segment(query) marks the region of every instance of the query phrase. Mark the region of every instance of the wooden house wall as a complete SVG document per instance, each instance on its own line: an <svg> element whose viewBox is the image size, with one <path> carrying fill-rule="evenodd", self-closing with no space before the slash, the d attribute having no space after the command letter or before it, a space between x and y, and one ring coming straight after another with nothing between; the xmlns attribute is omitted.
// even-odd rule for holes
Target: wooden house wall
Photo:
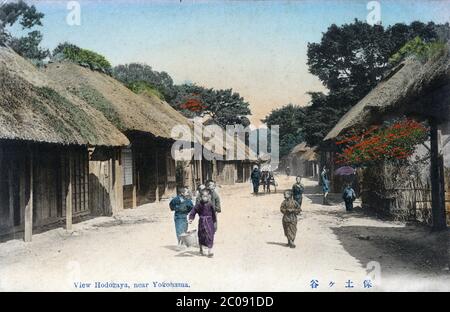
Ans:
<svg viewBox="0 0 450 312"><path fill-rule="evenodd" d="M450 168L446 167L444 168L445 180L445 198L446 216L447 224L450 225Z"/></svg>
<svg viewBox="0 0 450 312"><path fill-rule="evenodd" d="M31 229L36 232L62 224L66 217L66 197L71 175L72 203L72 215L75 220L80 219L90 214L89 203L89 186L88 155L86 147L63 147L47 144L26 144L22 142L0 142L0 235L9 235L16 232L19 236L24 230L25 224L25 206L31 197L33 209L29 211L32 221Z"/></svg>
<svg viewBox="0 0 450 312"><path fill-rule="evenodd" d="M244 165L243 161L237 161L236 164L236 169L237 173L236 180L237 183L241 183L245 182L244 173Z"/></svg>
<svg viewBox="0 0 450 312"><path fill-rule="evenodd" d="M212 161L203 159L202 162L202 178L203 182L205 182L209 180L215 180L214 167L214 162Z"/></svg>
<svg viewBox="0 0 450 312"><path fill-rule="evenodd" d="M89 169L89 204L92 215L100 215L109 216L124 208L124 195L122 195L122 185L123 187L122 176L121 149L119 148L95 148L90 152Z"/></svg>
<svg viewBox="0 0 450 312"><path fill-rule="evenodd" d="M202 179L202 160L196 160L192 159L191 161L177 161L176 165L177 171L178 169L176 180L176 187L186 186L194 193L198 186L204 182ZM176 194L176 189L172 189L168 195L170 196Z"/></svg>
<svg viewBox="0 0 450 312"><path fill-rule="evenodd" d="M223 185L231 185L235 183L236 179L236 163L233 161L217 161L217 171L216 182Z"/></svg>
<svg viewBox="0 0 450 312"><path fill-rule="evenodd" d="M157 201L169 196L176 188L176 176L175 163L171 156L171 144L168 142L158 141L151 137L142 135L143 136L131 136L130 139L132 143L132 149L134 161L134 168L136 191L137 205L141 205ZM127 193L125 198L129 198L131 193Z"/></svg>

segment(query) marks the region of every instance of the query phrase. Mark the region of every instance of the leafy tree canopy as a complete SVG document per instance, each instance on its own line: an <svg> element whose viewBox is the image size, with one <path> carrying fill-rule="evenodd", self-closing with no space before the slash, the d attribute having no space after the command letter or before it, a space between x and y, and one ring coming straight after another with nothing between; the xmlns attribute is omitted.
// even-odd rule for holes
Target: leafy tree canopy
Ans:
<svg viewBox="0 0 450 312"><path fill-rule="evenodd" d="M306 142L311 146L321 143L324 137L346 112L369 92L382 78L387 69L394 65L388 60L409 41L419 37L426 44L439 41L439 33L448 33L449 25L436 25L432 22L428 23L414 22L409 25L399 23L386 28L380 25L372 25L356 20L352 23L339 26L332 24L323 35L320 43L309 43L307 52L309 69L312 74L316 75L329 90L328 94L318 93L312 94L311 105L306 110L304 129Z"/></svg>
<svg viewBox="0 0 450 312"><path fill-rule="evenodd" d="M145 84L147 88L151 88L157 91L165 100L170 102L175 96L176 91L174 85L173 80L167 72L159 72L152 69L152 67L146 64L136 63L129 63L131 64L119 65L113 68L113 76L126 85L131 86L135 84L142 86Z"/></svg>
<svg viewBox="0 0 450 312"><path fill-rule="evenodd" d="M305 113L304 108L291 104L289 104L274 110L261 121L265 123L270 127L274 125L279 125L279 131L280 157L287 155L294 146L304 141L303 130L304 119Z"/></svg>
<svg viewBox="0 0 450 312"><path fill-rule="evenodd" d="M7 2L0 6L0 45L8 45L20 55L27 58L37 61L40 61L49 56L49 51L39 47L42 40L42 35L40 31L34 30L30 32L26 35L18 38L11 35L7 28L13 26L18 22L22 27L22 30L30 29L36 26L43 26L41 21L44 16L44 14L37 11L36 7L33 5L29 5L21 0L17 2Z"/></svg>
<svg viewBox="0 0 450 312"><path fill-rule="evenodd" d="M186 117L205 116L209 116L211 120L221 126L240 124L244 126L251 124L246 116L251 114L249 104L239 93L235 92L231 89L217 90L210 88L206 88L193 84L184 84L176 87L176 95L171 104L174 107L182 112Z"/></svg>

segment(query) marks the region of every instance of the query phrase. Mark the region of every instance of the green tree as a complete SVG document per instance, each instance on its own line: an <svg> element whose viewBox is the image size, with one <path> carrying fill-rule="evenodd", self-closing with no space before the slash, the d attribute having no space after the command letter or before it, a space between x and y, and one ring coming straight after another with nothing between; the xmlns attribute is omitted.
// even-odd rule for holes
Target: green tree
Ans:
<svg viewBox="0 0 450 312"><path fill-rule="evenodd" d="M113 68L113 76L118 80L128 86L136 85L137 84L141 86L145 84L147 87L155 90L162 95L163 99L169 102L175 97L176 93L173 80L168 73L155 71L152 67L146 64L136 63L129 63L131 64L119 65Z"/></svg>
<svg viewBox="0 0 450 312"><path fill-rule="evenodd" d="M209 116L211 120L221 126L240 124L247 127L250 123L247 116L251 114L248 102L238 93L230 89L225 89L217 90L210 88L206 88L192 84L184 84L176 87L176 95L171 105L182 112L186 117L203 116Z"/></svg>
<svg viewBox="0 0 450 312"><path fill-rule="evenodd" d="M294 146L304 141L303 130L304 119L305 113L304 108L292 104L288 104L278 109L272 110L270 114L265 117L262 121L269 127L276 125L279 125L279 131L280 157L287 155Z"/></svg>
<svg viewBox="0 0 450 312"><path fill-rule="evenodd" d="M325 136L344 114L382 80L384 74L393 64L389 63L389 58L408 42L418 36L426 43L439 40L436 28L448 29L448 25L436 25L431 22L426 24L419 22L414 22L409 25L399 23L385 28L380 25L372 25L356 20L352 23L339 26L332 24L323 35L320 43L309 43L307 52L309 69L312 74L316 75L329 90L327 94L314 93L311 99L311 105L306 108L306 115L304 129L306 142L310 145L315 145L321 142Z"/></svg>
<svg viewBox="0 0 450 312"><path fill-rule="evenodd" d="M37 11L36 7L33 5L29 5L21 0L17 2L10 2L0 5L0 45L7 45L14 49L21 56L31 59L40 61L49 55L49 51L39 47L42 40L42 34L38 30L30 31L27 35L18 38L11 35L8 28L18 23L22 26L22 30L31 29L36 26L43 26L41 21L44 16L44 14Z"/></svg>

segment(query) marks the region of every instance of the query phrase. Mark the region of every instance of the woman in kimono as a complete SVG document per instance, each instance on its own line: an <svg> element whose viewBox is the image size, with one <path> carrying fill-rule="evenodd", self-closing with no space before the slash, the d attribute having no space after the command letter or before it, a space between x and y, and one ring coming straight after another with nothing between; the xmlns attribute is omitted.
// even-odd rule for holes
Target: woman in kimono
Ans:
<svg viewBox="0 0 450 312"><path fill-rule="evenodd" d="M288 240L287 246L291 248L295 248L294 240L295 240L297 229L297 221L298 223L297 217L301 212L301 208L297 201L295 201L292 197L291 191L285 191L284 196L285 200L281 204L280 210L283 215L282 223L283 225L284 233Z"/></svg>
<svg viewBox="0 0 450 312"><path fill-rule="evenodd" d="M188 228L187 216L192 209L193 205L192 201L189 195L189 189L185 187L180 189L179 195L172 199L169 204L171 211L174 211L174 220L176 232L178 243L179 248L181 248L181 242L180 235L186 232Z"/></svg>
<svg viewBox="0 0 450 312"><path fill-rule="evenodd" d="M301 178L302 177L298 176L296 178L296 183L293 185L292 190L293 199L301 206L302 204L302 198L304 190L304 186L301 182Z"/></svg>
<svg viewBox="0 0 450 312"><path fill-rule="evenodd" d="M328 171L325 166L323 169L321 175L322 186L323 194L323 205L329 205L327 197L329 192L330 182L328 176Z"/></svg>
<svg viewBox="0 0 450 312"><path fill-rule="evenodd" d="M213 249L214 237L216 230L217 221L216 217L216 213L212 204L210 201L210 196L208 192L204 191L201 196L201 200L191 211L189 215L189 224L195 219L197 213L199 217L198 230L198 234L200 249L200 254L205 256L203 247L208 249L207 257L213 257Z"/></svg>

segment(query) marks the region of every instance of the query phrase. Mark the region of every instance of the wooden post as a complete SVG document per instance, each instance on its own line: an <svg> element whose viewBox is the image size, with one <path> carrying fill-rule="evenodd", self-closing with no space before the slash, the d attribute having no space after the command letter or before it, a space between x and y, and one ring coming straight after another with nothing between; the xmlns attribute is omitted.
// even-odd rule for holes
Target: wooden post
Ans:
<svg viewBox="0 0 450 312"><path fill-rule="evenodd" d="M115 186L114 184L115 189L116 199L116 211L118 211L123 210L124 206L123 205L123 188L124 190L123 184L124 186L123 179L124 179L123 174L123 168L121 164L122 163L121 154L121 150L117 150L119 151L116 151L116 158L114 162L115 170L115 175L116 177L114 181L115 181Z"/></svg>
<svg viewBox="0 0 450 312"><path fill-rule="evenodd" d="M115 181L116 177L115 172L115 166L114 166L116 154L112 152L112 156L108 161L109 181L109 196L111 208L111 214L114 214L116 211L116 196Z"/></svg>
<svg viewBox="0 0 450 312"><path fill-rule="evenodd" d="M29 192L28 201L26 202L24 216L25 220L24 221L25 225L24 226L24 241L27 242L31 242L32 240L33 218L33 154L32 150L29 150L30 159L29 160L29 174L30 172L29 187L30 187Z"/></svg>
<svg viewBox="0 0 450 312"><path fill-rule="evenodd" d="M132 184L133 182L132 189L132 208L136 208L137 206L137 183L136 164L134 155L134 151L132 148L131 152L132 150Z"/></svg>
<svg viewBox="0 0 450 312"><path fill-rule="evenodd" d="M442 164L440 160L439 146L438 133L438 124L434 118L430 118L429 122L430 124L430 162L431 184L432 206L432 219L433 223L432 227L434 231L438 231L445 230L447 226L446 221L445 203L444 194L442 193L444 178L441 173L444 171L440 167Z"/></svg>
<svg viewBox="0 0 450 312"><path fill-rule="evenodd" d="M70 232L72 229L73 206L73 193L72 188L73 170L73 166L72 155L69 150L68 161L69 170L68 183L66 197L66 230Z"/></svg>
<svg viewBox="0 0 450 312"><path fill-rule="evenodd" d="M159 194L159 178L158 161L158 149L159 148L155 147L155 166L156 180L155 199L158 203L160 201Z"/></svg>
<svg viewBox="0 0 450 312"><path fill-rule="evenodd" d="M14 228L14 190L13 169L13 165L11 162L8 168L8 183L9 203L9 216L10 226Z"/></svg>
<svg viewBox="0 0 450 312"><path fill-rule="evenodd" d="M194 160L194 162L197 162L198 172L198 174L196 178L198 178L201 184L205 183L204 182L203 175L203 170L202 166L203 167L202 162L203 160L199 159L201 160Z"/></svg>

